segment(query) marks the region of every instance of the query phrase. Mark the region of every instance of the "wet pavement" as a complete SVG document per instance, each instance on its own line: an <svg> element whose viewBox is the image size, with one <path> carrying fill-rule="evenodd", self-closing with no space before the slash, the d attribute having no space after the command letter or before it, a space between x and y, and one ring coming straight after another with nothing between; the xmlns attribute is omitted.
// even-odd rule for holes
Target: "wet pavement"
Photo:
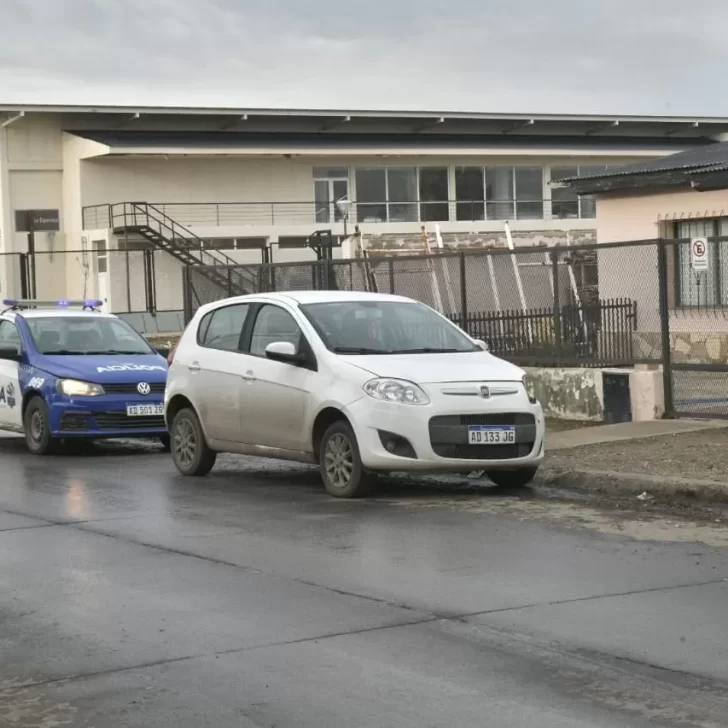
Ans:
<svg viewBox="0 0 728 728"><path fill-rule="evenodd" d="M722 526L714 526L709 539L695 531L696 544L685 539L687 525L674 520L660 526L658 541L643 537L612 514L534 494L510 494L477 485L383 479L374 496L361 502L329 499L312 468L227 457L207 480L178 478L168 456L149 446L98 447L78 455L39 459L26 453L20 440L0 439L0 726L190 726L292 728L345 728L510 726L542 728L652 726L728 726L728 541Z"/></svg>

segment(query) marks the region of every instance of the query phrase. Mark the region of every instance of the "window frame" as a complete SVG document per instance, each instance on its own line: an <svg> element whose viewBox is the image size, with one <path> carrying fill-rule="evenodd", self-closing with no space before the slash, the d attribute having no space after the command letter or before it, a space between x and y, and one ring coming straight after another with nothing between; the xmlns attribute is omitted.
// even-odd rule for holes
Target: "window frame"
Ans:
<svg viewBox="0 0 728 728"><path fill-rule="evenodd" d="M18 337L18 354L20 355L24 352L24 348L23 337L20 328L16 322L6 318L2 318L0 321L0 331L2 328L3 324L7 324L12 327L15 331ZM0 339L0 348L3 348L3 343Z"/></svg>
<svg viewBox="0 0 728 728"><path fill-rule="evenodd" d="M297 364L292 363L287 365L318 372L318 362L305 330L293 312L286 307L274 301L266 301L264 302L256 302L251 304L251 311L248 315L243 331L243 339L242 343L243 353L254 358L270 362L275 361L264 354L253 353L251 347L254 330L261 310L268 306L282 310L291 317L301 333L301 346L297 353L305 355L305 360ZM276 362L283 365L283 362Z"/></svg>
<svg viewBox="0 0 728 728"><path fill-rule="evenodd" d="M242 346L243 345L246 328L248 324L253 304L249 302L237 302L218 307L206 313L202 318L197 328L196 337L196 341L197 345L204 349L215 351L220 351L234 353L244 353ZM248 310L238 338L238 348L235 350L211 346L203 343L204 337L206 337L213 319L218 312L234 307L246 307ZM209 317L209 321L205 328L205 322Z"/></svg>
<svg viewBox="0 0 728 728"><path fill-rule="evenodd" d="M723 250L722 243L727 242L720 239L727 236L719 234L722 220L728 222L728 217L696 218L673 221L672 229L673 251L671 258L674 269L673 283L674 287L674 302L673 311L686 311L706 309L721 309L728 308L728 276L723 275L723 256L728 257L728 250ZM683 301L683 288L684 284L681 252L684 248L685 242L693 237L706 237L713 245L717 246L715 254L711 264L712 269L709 274L714 298L714 303L688 303ZM686 223L701 223L712 228L708 234L692 236L688 238L679 235L680 225Z"/></svg>

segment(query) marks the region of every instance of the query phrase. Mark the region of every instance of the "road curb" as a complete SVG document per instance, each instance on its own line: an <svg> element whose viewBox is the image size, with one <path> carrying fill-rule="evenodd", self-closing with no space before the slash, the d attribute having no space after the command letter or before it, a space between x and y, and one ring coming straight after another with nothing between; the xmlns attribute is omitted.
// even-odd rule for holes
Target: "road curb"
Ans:
<svg viewBox="0 0 728 728"><path fill-rule="evenodd" d="M544 465L539 471L536 482L541 485L589 493L595 492L633 494L638 495L645 492L657 499L666 498L674 500L712 502L728 502L728 483L631 473L573 468L555 468Z"/></svg>

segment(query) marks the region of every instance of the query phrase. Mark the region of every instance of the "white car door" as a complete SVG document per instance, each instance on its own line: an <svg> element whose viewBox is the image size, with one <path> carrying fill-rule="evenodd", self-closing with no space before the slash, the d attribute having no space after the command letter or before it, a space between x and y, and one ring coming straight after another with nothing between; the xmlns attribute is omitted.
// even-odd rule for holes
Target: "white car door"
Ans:
<svg viewBox="0 0 728 728"><path fill-rule="evenodd" d="M249 304L233 304L215 309L204 317L200 322L197 345L186 364L190 373L189 378L193 391L193 397L208 438L231 442L240 442L241 404L242 377L245 357L240 350L242 331L250 308Z"/></svg>
<svg viewBox="0 0 728 728"><path fill-rule="evenodd" d="M264 351L269 344L284 341L293 343L299 351L307 345L304 335L292 315L281 306L266 303L258 311L252 330L249 355L245 359L241 429L243 442L262 446L296 451L309 450L310 433L305 430L312 386L318 373L306 368L268 359Z"/></svg>
<svg viewBox="0 0 728 728"><path fill-rule="evenodd" d="M15 360L0 358L0 428L18 431L22 431L22 399L19 383L19 362ZM5 353L18 355L21 351L21 341L19 333L14 323L5 319L0 321L0 356Z"/></svg>

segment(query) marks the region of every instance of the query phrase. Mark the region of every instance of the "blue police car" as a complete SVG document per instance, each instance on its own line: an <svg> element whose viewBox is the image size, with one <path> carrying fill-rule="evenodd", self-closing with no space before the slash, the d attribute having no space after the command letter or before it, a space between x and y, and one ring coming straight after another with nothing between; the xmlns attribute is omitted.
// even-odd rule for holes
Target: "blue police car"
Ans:
<svg viewBox="0 0 728 728"><path fill-rule="evenodd" d="M5 309L0 314L0 429L24 433L29 451L38 454L52 453L62 440L130 437L159 438L167 448L169 443L164 417L163 399L168 367L166 359L126 322L112 315L99 311L100 301L56 301L4 300Z"/></svg>

